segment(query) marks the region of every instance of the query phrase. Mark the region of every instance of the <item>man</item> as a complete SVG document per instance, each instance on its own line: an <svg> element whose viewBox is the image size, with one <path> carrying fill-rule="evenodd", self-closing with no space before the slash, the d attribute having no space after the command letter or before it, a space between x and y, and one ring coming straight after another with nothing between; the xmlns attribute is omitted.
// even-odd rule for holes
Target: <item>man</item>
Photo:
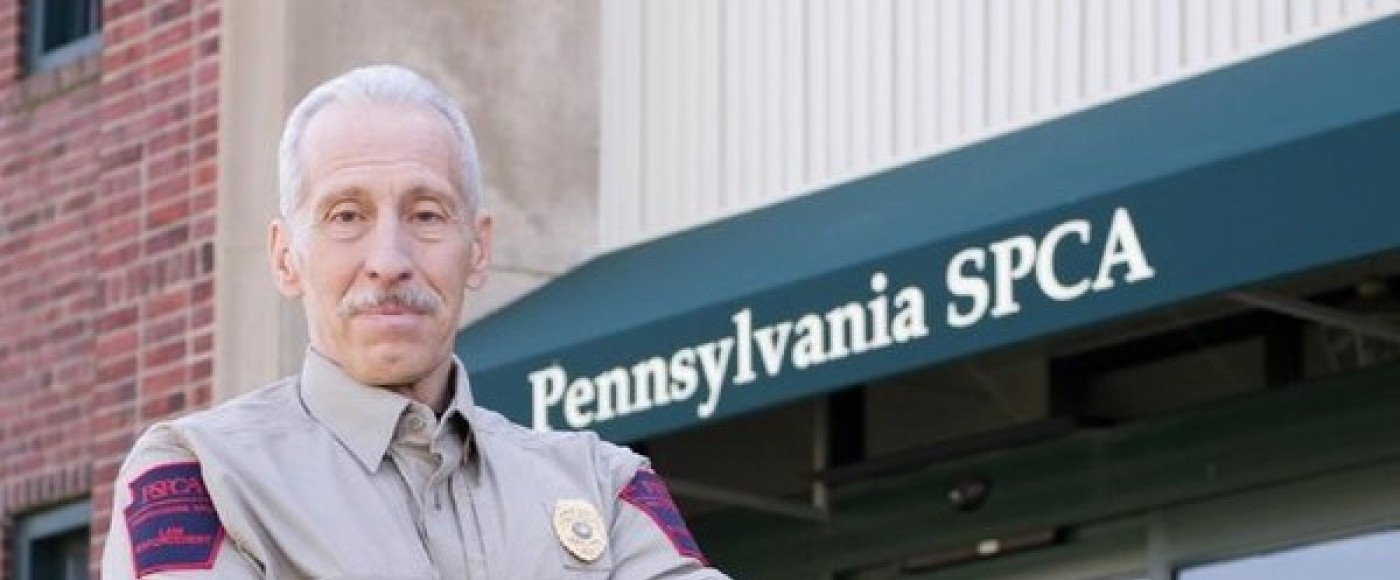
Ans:
<svg viewBox="0 0 1400 580"><path fill-rule="evenodd" d="M305 306L311 344L300 373L210 410L154 426L140 438L120 472L103 563L103 578L163 577L248 578L724 578L707 565L663 485L644 459L587 433L535 433L475 405L467 374L451 350L465 291L480 284L489 258L492 222L482 208L480 172L471 132L459 108L437 87L403 67L379 66L353 70L312 90L289 117L279 150L281 214L270 226L270 257L278 288Z"/></svg>

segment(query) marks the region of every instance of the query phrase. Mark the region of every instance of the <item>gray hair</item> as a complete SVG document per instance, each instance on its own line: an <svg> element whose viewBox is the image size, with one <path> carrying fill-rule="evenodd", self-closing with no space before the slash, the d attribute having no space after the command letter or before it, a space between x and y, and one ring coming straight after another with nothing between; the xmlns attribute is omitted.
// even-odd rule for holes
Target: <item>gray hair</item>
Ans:
<svg viewBox="0 0 1400 580"><path fill-rule="evenodd" d="M303 188L303 169L300 148L306 129L318 111L331 103L344 101L415 105L426 107L439 113L448 121L458 149L459 187L472 214L478 212L483 204L480 164L473 135L464 113L450 95L421 75L402 66L381 64L357 68L325 82L311 90L290 113L279 143L278 173L281 216L289 218L300 202Z"/></svg>

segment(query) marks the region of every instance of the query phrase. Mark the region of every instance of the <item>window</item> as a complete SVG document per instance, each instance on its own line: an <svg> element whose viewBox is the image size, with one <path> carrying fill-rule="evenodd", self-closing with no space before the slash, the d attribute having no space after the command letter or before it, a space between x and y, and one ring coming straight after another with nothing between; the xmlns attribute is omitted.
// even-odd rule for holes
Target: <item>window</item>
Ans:
<svg viewBox="0 0 1400 580"><path fill-rule="evenodd" d="M97 50L100 45L100 31L101 27L100 0L27 0L25 39L26 71L32 73L42 72L63 66Z"/></svg>
<svg viewBox="0 0 1400 580"><path fill-rule="evenodd" d="M1322 580L1336 578L1352 580L1380 580L1394 577L1400 566L1400 531L1387 531L1266 554L1185 569L1178 577L1182 580L1249 580L1263 578L1274 580Z"/></svg>
<svg viewBox="0 0 1400 580"><path fill-rule="evenodd" d="M16 579L21 580L53 579L64 580L84 580L88 578L89 524L91 516L90 503L85 500L22 515L17 522L15 545Z"/></svg>

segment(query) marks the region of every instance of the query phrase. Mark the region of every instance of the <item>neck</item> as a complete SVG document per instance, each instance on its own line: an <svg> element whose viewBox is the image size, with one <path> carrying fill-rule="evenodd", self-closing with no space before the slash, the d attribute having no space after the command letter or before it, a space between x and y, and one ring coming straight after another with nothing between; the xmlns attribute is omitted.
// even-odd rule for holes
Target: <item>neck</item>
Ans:
<svg viewBox="0 0 1400 580"><path fill-rule="evenodd" d="M448 357L420 380L414 383L397 385L382 385L387 388L430 407L437 414L442 414L446 409L453 394L451 387L453 366L451 357Z"/></svg>

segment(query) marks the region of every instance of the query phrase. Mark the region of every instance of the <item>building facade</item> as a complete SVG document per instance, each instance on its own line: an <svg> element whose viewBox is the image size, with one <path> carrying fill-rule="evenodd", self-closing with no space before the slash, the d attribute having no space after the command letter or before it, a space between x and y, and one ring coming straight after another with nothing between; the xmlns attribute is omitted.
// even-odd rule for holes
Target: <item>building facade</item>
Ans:
<svg viewBox="0 0 1400 580"><path fill-rule="evenodd" d="M211 0L164 2L29 2L17 0L0 4L0 154L4 167L0 190L1 321L7 329L0 343L0 522L5 577L75 577L95 558L109 512L110 487L124 454L143 425L211 404L214 330L213 260L218 204L222 3Z"/></svg>

